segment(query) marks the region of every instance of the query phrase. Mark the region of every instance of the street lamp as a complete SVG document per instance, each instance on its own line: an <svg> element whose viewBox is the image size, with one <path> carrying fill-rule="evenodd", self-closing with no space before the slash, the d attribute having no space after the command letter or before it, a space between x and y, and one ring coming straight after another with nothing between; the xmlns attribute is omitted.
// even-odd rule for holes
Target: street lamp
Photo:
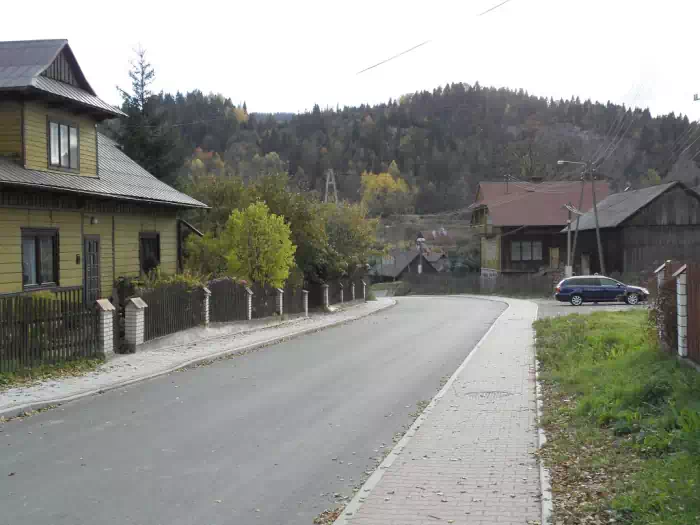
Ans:
<svg viewBox="0 0 700 525"><path fill-rule="evenodd" d="M417 239L416 238L416 243L418 247L419 253L418 274L422 274L422 259L423 243L425 242L425 238L424 238L422 233L419 233Z"/></svg>

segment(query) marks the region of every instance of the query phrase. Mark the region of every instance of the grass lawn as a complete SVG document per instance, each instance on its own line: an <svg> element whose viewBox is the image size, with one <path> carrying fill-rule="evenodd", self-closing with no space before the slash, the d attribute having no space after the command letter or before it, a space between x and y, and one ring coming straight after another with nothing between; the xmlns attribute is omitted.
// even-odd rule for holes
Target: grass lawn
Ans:
<svg viewBox="0 0 700 525"><path fill-rule="evenodd" d="M646 311L604 312L545 319L536 322L537 350L544 390L544 427L549 441L541 453L552 474L555 524L597 524L610 523L672 525L700 523L700 373L659 351L654 332L649 326Z"/></svg>
<svg viewBox="0 0 700 525"><path fill-rule="evenodd" d="M80 360L68 361L52 365L41 365L36 367L23 369L13 372L4 372L0 373L0 391L10 388L29 385L40 381L65 377L82 375L94 370L99 366L105 362L101 359L78 359Z"/></svg>

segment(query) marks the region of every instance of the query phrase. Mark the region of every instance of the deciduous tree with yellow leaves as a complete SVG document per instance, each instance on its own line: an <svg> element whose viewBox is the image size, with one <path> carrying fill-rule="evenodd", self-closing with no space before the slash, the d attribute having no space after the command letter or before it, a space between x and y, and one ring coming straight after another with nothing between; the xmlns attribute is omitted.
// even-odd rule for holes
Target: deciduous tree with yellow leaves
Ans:
<svg viewBox="0 0 700 525"><path fill-rule="evenodd" d="M413 206L414 194L410 187L400 176L400 172L395 161L393 160L387 172L376 174L367 172L363 172L361 176L362 194L362 201L370 215L384 217L394 214L407 213L411 211Z"/></svg>

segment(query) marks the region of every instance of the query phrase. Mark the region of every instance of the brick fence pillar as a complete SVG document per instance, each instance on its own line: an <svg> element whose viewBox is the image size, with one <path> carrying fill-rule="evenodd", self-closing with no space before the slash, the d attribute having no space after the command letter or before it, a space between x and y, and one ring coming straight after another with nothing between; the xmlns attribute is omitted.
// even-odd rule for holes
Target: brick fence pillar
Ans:
<svg viewBox="0 0 700 525"><path fill-rule="evenodd" d="M302 290L303 306L305 316L308 317L308 299L309 291L307 290Z"/></svg>
<svg viewBox="0 0 700 525"><path fill-rule="evenodd" d="M321 285L322 289L323 303L324 308L328 309L330 305L329 302L329 286L328 284L325 284Z"/></svg>
<svg viewBox="0 0 700 525"><path fill-rule="evenodd" d="M355 282L351 283L351 299L353 302L356 298Z"/></svg>
<svg viewBox="0 0 700 525"><path fill-rule="evenodd" d="M343 304L344 302L344 286L342 282L340 284L339 282L340 292L340 303Z"/></svg>
<svg viewBox="0 0 700 525"><path fill-rule="evenodd" d="M98 333L99 349L98 351L104 359L108 359L114 356L115 352L114 343L114 313L116 309L108 299L97 299L96 306L99 317L99 335Z"/></svg>
<svg viewBox="0 0 700 525"><path fill-rule="evenodd" d="M203 287L204 295L204 302L203 306L204 312L204 327L208 327L210 323L210 303L211 291L207 287Z"/></svg>
<svg viewBox="0 0 700 525"><path fill-rule="evenodd" d="M283 314L284 293L284 289L277 288L276 291L277 292L276 299L276 311L278 315L282 316Z"/></svg>
<svg viewBox="0 0 700 525"><path fill-rule="evenodd" d="M145 309L147 305L143 299L138 297L128 299L126 306L126 313L125 323L126 325L125 336L127 347L133 353L139 345L143 344L144 340L145 316Z"/></svg>
<svg viewBox="0 0 700 525"><path fill-rule="evenodd" d="M247 287L245 289L247 293L246 298L246 317L247 321L252 319L252 300L253 292L251 288Z"/></svg>
<svg viewBox="0 0 700 525"><path fill-rule="evenodd" d="M684 270L676 275L677 307L677 338L678 354L682 357L687 357L687 327L688 323L687 314L687 272Z"/></svg>
<svg viewBox="0 0 700 525"><path fill-rule="evenodd" d="M366 300L367 297L366 292L366 287L367 285L365 281L363 279L362 282L362 299Z"/></svg>

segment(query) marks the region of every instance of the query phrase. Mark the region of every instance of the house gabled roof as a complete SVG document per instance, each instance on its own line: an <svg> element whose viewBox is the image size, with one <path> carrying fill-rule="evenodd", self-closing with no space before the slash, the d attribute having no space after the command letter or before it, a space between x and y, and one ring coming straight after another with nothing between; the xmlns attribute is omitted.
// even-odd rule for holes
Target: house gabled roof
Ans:
<svg viewBox="0 0 700 525"><path fill-rule="evenodd" d="M29 91L42 92L54 97L70 100L89 107L108 118L125 115L120 110L108 104L100 99L89 84L78 64L67 40L63 39L55 40L40 40L0 42L0 92L9 91ZM52 65L61 54L70 66L71 74L74 75L77 86L59 81L42 74Z"/></svg>
<svg viewBox="0 0 700 525"><path fill-rule="evenodd" d="M678 185L687 188L683 183L677 181L646 188L614 194L609 196L598 203L597 207L599 228L613 228L618 226L642 208L657 198L670 189ZM578 228L580 230L590 230L595 229L595 217L592 208L580 218Z"/></svg>
<svg viewBox="0 0 700 525"><path fill-rule="evenodd" d="M9 158L0 157L0 184L74 193L131 201L137 201L192 208L208 208L205 204L169 186L152 175L119 149L114 141L98 133L98 160L99 172L98 177L83 176L26 169Z"/></svg>
<svg viewBox="0 0 700 525"><path fill-rule="evenodd" d="M375 265L375 270L377 274L383 277L394 278L398 277L406 268L411 263L419 256L419 252L416 250L405 250L395 249L389 251L389 256L393 259L393 263L389 264L379 264ZM431 263L426 260L426 264L431 264Z"/></svg>
<svg viewBox="0 0 700 525"><path fill-rule="evenodd" d="M569 202L578 207L582 185L581 181L547 182L535 184L516 181L507 184L503 182L480 182L477 194L477 200L467 209L474 210L487 207L492 226L565 226L569 213L563 206ZM584 186L583 210L591 209L593 200L591 184L587 182ZM598 200L603 199L609 195L609 186L608 182L596 181L596 195Z"/></svg>

